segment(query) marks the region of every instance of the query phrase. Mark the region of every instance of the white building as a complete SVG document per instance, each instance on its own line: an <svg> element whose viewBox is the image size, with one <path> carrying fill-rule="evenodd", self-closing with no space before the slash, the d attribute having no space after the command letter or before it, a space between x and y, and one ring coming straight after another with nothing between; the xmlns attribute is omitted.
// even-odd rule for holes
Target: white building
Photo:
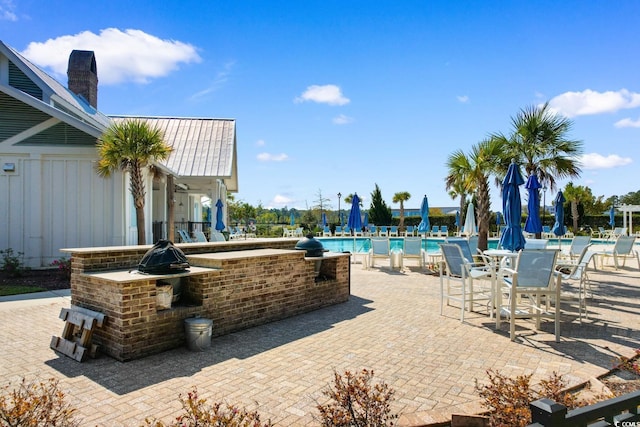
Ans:
<svg viewBox="0 0 640 427"><path fill-rule="evenodd" d="M98 76L95 55L89 51L74 51L69 58L69 90L11 48L0 41L0 251L8 248L24 253L24 265L34 268L47 266L63 256L59 248L122 245L137 244L135 213L128 187L128 177L119 172L107 179L98 176L94 168L97 158L96 144L98 138L114 119L122 121L123 117L108 117L97 111ZM176 223L202 222L202 197L222 200L226 219L226 193L238 191L235 119L137 117L163 129L166 142L174 148L169 158L157 166L165 175L158 180L147 174L147 197L145 208L147 244L166 237L168 219L168 204L173 198ZM172 180L176 184L167 190L167 182Z"/></svg>

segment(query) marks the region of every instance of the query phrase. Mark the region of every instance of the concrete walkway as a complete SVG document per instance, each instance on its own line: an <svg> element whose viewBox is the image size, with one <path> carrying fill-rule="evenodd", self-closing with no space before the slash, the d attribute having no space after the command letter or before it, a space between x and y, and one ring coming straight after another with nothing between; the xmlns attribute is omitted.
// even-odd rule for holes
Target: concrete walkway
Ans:
<svg viewBox="0 0 640 427"><path fill-rule="evenodd" d="M316 404L323 399L321 391L331 383L333 371L374 369L376 379L384 380L396 390L393 410L402 414L400 425L422 425L450 419L451 413L476 413L483 410L474 387L475 381L485 382L487 368L510 376L532 373L534 382L546 378L555 370L571 384L578 384L608 371L619 355L631 357L640 346L640 274L634 262L622 269L607 268L590 273L593 286L593 298L589 300L589 319L579 324L576 305L563 305L562 342L554 342L552 322L543 322L543 331L534 332L532 323L521 322L516 343L509 340L507 323L498 332L486 313L470 313L461 324L458 309L447 306L444 317L439 315L439 279L411 266L400 272L384 269L363 270L359 264L352 265L352 297L346 303L214 339L208 352L195 353L182 348L123 364L104 356L80 364L49 349L50 336L60 336L64 323L57 318L61 308L70 306L70 298L63 293L32 299L6 298L0 302L0 385L27 379L57 378L70 403L76 407L82 426L141 426L147 416L155 416L169 422L181 410L178 396L197 386L202 397L259 410L263 420L270 419L279 426L315 425Z"/></svg>

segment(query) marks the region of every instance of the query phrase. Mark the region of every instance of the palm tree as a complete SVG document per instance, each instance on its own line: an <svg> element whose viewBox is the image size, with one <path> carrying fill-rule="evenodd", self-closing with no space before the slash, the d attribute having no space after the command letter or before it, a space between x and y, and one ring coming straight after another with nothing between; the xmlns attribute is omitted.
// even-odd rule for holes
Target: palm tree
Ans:
<svg viewBox="0 0 640 427"><path fill-rule="evenodd" d="M508 137L498 134L491 137L504 141L508 147L507 156L524 166L527 177L535 173L542 187L548 187L552 192L556 190L557 184L557 179L579 177L581 172L579 165L579 157L582 153L583 141L569 139L568 134L573 124L571 120L557 114L550 110L548 102L541 106L531 106L521 110L512 120L512 134ZM535 237L540 238L539 233Z"/></svg>
<svg viewBox="0 0 640 427"><path fill-rule="evenodd" d="M572 182L570 182L565 186L565 190L563 192L566 200L570 202L571 206L571 211L573 230L573 234L577 233L578 229L578 225L579 215L578 206L582 201L587 200L592 197L589 189L582 186L574 186Z"/></svg>
<svg viewBox="0 0 640 427"><path fill-rule="evenodd" d="M164 141L164 137L160 129L150 127L148 122L141 120L128 120L113 122L99 138L97 147L99 158L97 165L97 173L103 177L109 177L113 171L119 170L130 174L130 191L133 197L136 214L136 221L139 245L146 244L144 207L146 194L143 176L143 168L150 166L155 162L167 159L172 150Z"/></svg>
<svg viewBox="0 0 640 427"><path fill-rule="evenodd" d="M399 230L402 231L404 230L404 202L411 198L411 194L405 191L403 192L399 192L394 194L392 201L394 203L400 203L400 211Z"/></svg>
<svg viewBox="0 0 640 427"><path fill-rule="evenodd" d="M475 192L477 204L476 209L478 220L478 248L485 251L488 246L488 237L490 217L490 190L489 179L491 175L497 173L504 163L503 153L505 144L500 140L491 138L482 141L472 147L471 153L467 156L463 151L459 150L450 155L447 161L449 173L445 180L447 184L456 185L466 194L471 194Z"/></svg>

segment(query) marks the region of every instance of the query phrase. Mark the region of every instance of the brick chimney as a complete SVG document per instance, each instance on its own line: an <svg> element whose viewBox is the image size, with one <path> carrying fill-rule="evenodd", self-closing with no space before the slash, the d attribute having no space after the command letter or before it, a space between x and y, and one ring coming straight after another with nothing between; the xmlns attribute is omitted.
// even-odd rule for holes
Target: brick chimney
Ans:
<svg viewBox="0 0 640 427"><path fill-rule="evenodd" d="M96 61L95 56L93 51L73 50L70 55L68 65L68 88L74 93L82 97L93 107L97 109L97 102L98 82Z"/></svg>

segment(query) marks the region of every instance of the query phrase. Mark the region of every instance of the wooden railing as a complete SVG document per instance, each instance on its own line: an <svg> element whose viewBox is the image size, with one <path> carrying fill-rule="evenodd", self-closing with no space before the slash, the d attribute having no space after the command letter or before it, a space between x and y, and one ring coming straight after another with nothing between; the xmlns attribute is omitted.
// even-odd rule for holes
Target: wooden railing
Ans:
<svg viewBox="0 0 640 427"><path fill-rule="evenodd" d="M532 417L532 423L527 427L588 427L602 427L606 426L627 427L640 427L640 417L638 410L640 403L640 391L635 391L621 396L569 411L565 406L548 399L542 399L532 402L530 406Z"/></svg>

